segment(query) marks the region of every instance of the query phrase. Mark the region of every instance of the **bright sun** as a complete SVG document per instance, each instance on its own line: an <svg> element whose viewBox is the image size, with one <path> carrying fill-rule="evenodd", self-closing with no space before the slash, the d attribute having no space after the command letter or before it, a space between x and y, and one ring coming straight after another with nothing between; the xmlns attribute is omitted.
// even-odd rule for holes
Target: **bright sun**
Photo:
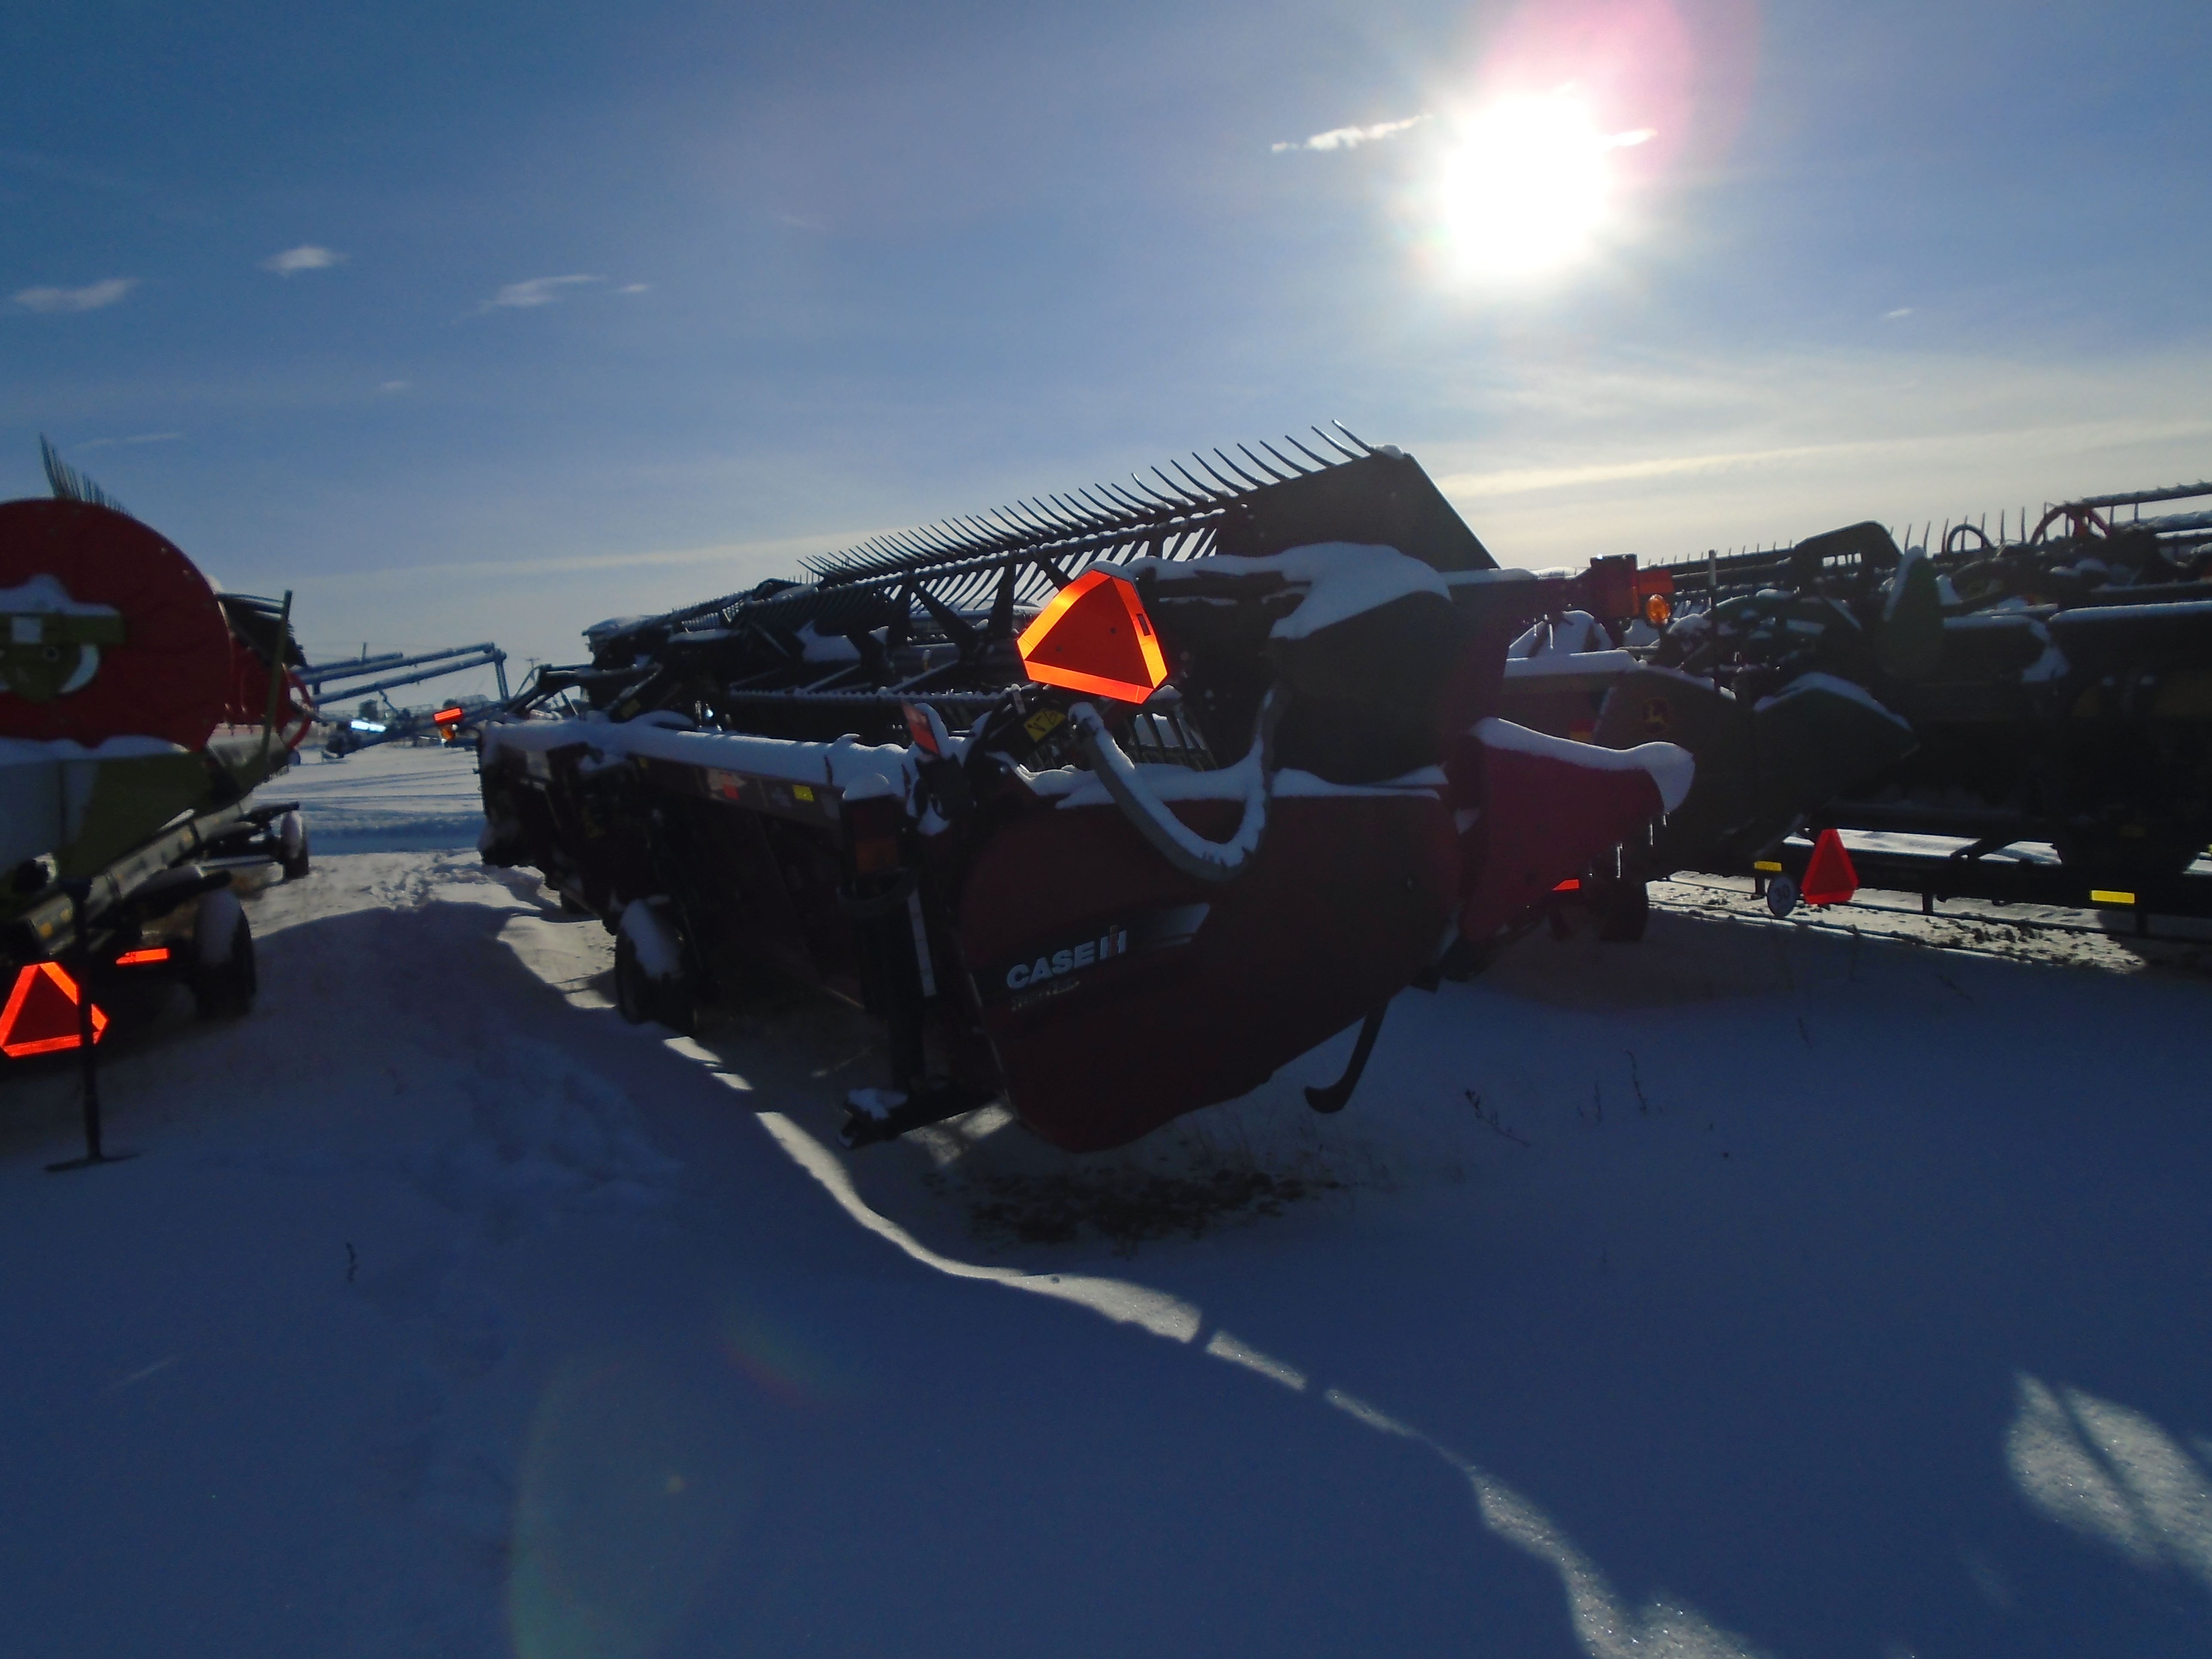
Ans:
<svg viewBox="0 0 2212 1659"><path fill-rule="evenodd" d="M1442 211L1448 239L1465 274L1501 279L1526 278L1556 269L1587 252L1607 220L1612 191L1611 152L1651 137L1650 131L1607 134L1579 99L1565 90L1547 96L1508 96L1484 105L1458 124L1459 142L1445 158L1441 182Z"/></svg>

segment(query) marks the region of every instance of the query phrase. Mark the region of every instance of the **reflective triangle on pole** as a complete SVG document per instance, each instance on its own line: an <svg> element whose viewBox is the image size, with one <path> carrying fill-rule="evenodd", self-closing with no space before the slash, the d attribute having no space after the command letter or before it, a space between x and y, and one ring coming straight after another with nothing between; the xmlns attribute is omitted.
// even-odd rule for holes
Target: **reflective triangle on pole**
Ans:
<svg viewBox="0 0 2212 1659"><path fill-rule="evenodd" d="M47 961L25 965L19 971L0 1018L0 1053L15 1059L80 1047L77 983L58 963ZM102 1040L109 1017L95 1003L90 1011L94 1042Z"/></svg>
<svg viewBox="0 0 2212 1659"><path fill-rule="evenodd" d="M1801 888L1801 899L1807 904L1818 906L1849 902L1855 896L1858 886L1855 869L1838 830L1832 827L1821 830L1806 869Z"/></svg>
<svg viewBox="0 0 2212 1659"><path fill-rule="evenodd" d="M1031 680L1126 702L1142 702L1167 678L1164 656L1134 586L1125 579L1094 567L1060 590L1016 642Z"/></svg>

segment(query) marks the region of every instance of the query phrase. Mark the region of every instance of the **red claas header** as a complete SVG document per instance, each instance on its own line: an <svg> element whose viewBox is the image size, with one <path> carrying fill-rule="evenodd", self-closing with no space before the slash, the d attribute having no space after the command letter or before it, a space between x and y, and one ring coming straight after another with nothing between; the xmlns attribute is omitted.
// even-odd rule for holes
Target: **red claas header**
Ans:
<svg viewBox="0 0 2212 1659"><path fill-rule="evenodd" d="M1019 637L1018 646L1027 673L1033 681L1127 702L1142 702L1166 679L1167 669L1158 640L1133 586L1127 580L1094 568L1060 589Z"/></svg>

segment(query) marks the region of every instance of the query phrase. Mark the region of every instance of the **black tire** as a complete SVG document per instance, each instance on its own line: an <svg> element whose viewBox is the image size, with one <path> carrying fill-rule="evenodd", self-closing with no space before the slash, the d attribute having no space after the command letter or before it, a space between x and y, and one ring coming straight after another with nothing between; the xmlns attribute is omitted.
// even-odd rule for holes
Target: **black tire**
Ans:
<svg viewBox="0 0 2212 1659"><path fill-rule="evenodd" d="M1778 919L1784 919L1795 911L1799 903L1800 895L1798 884L1795 878L1785 873L1770 877L1765 888L1765 902L1770 913Z"/></svg>
<svg viewBox="0 0 2212 1659"><path fill-rule="evenodd" d="M634 945L627 937L617 937L614 971L617 1010L627 1023L639 1025L653 1018L653 986L638 961Z"/></svg>
<svg viewBox="0 0 2212 1659"><path fill-rule="evenodd" d="M283 879L289 882L303 878L311 872L311 849L304 821L297 812L286 812L277 822L278 845L282 850L280 861Z"/></svg>
<svg viewBox="0 0 2212 1659"><path fill-rule="evenodd" d="M258 973L250 923L235 897L224 889L203 897L194 937L194 960L189 979L197 1016L203 1020L242 1018L250 1012L258 991Z"/></svg>
<svg viewBox="0 0 2212 1659"><path fill-rule="evenodd" d="M1612 884L1603 895L1599 914L1596 936L1601 942L1631 943L1641 941L1647 930L1650 915L1648 884L1641 880L1623 879Z"/></svg>
<svg viewBox="0 0 2212 1659"><path fill-rule="evenodd" d="M617 933L615 959L616 1006L625 1021L633 1024L655 1021L682 1036L695 1036L697 1024L697 994L687 974L658 981L647 974L639 960L634 943L629 937Z"/></svg>

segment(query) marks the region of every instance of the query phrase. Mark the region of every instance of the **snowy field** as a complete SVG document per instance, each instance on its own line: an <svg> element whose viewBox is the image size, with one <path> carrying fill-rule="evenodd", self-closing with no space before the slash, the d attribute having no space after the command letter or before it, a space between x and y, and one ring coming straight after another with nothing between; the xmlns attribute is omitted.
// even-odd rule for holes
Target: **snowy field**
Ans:
<svg viewBox="0 0 2212 1659"><path fill-rule="evenodd" d="M1352 1107L1316 1118L1297 1085L1335 1075L1348 1034L1253 1095L1103 1159L1052 1153L995 1112L852 1156L835 1147L836 1098L875 1070L866 1026L818 1003L759 1010L684 1041L622 1024L611 1006L609 938L477 858L469 758L401 748L295 769L318 848L313 875L254 900L264 994L246 1023L198 1028L182 1008L108 1057L109 1139L136 1161L64 1176L41 1169L75 1147L70 1071L12 1072L0 1117L0 1249L6 1252L0 1599L9 1652L52 1656L248 1656L1175 1655L2199 1655L2212 1648L2212 1097L2203 1060L2212 987L2187 955L2083 934L1895 915L1869 932L1762 921L1741 895L1671 887L1643 945L1527 939L1480 981L1400 998Z"/></svg>

